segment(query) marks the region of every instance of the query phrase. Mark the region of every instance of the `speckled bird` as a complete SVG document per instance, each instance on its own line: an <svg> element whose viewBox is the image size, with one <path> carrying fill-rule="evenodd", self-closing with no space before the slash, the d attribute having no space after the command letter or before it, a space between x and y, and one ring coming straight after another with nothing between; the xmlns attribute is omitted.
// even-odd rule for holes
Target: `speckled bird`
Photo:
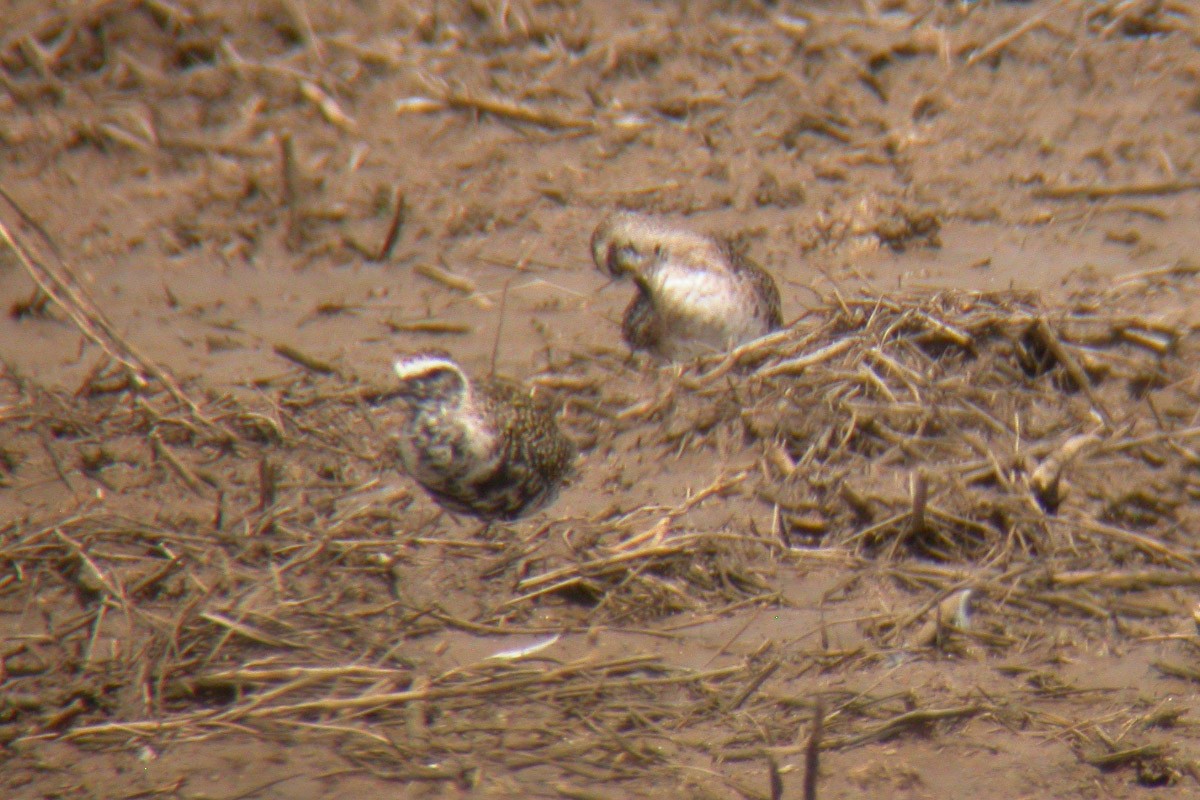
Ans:
<svg viewBox="0 0 1200 800"><path fill-rule="evenodd" d="M471 381L456 363L441 355L417 354L398 359L392 367L400 382L398 394L407 407L404 423L397 435L399 456L405 470L445 509L474 516L486 522L510 521L540 509L553 500L576 457L575 447L561 432L550 412L534 402L524 387L498 379Z"/></svg>
<svg viewBox="0 0 1200 800"><path fill-rule="evenodd" d="M617 279L632 278L638 290L625 312L622 327L623 338L634 350L646 350L671 360L684 360L708 353L725 351L782 327L780 293L772 277L726 241L682 229L657 218L621 211L603 219L592 236L591 251L597 267Z"/></svg>

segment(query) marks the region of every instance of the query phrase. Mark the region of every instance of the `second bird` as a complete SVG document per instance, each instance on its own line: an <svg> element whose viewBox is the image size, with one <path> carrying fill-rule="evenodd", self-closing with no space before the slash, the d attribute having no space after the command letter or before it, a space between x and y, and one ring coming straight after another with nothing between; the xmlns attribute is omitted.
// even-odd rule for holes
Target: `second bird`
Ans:
<svg viewBox="0 0 1200 800"><path fill-rule="evenodd" d="M686 360L703 354L725 351L782 327L779 289L770 275L725 241L672 225L657 218L621 211L604 219L592 235L591 250L597 267L618 279L630 277L639 289L624 314L621 334L633 349L646 350L671 360Z"/></svg>

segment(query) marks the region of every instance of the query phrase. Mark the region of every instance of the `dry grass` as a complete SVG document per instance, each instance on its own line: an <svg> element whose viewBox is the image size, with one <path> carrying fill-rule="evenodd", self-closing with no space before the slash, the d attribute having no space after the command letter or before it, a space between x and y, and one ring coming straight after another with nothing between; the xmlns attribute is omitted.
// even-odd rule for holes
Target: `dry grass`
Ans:
<svg viewBox="0 0 1200 800"><path fill-rule="evenodd" d="M1192 280L1182 267L1049 308L1030 295L950 293L865 297L829 296L785 332L722 358L640 377L618 361L582 357L568 370L537 382L565 403L567 423L581 436L608 425L667 458L682 447L741 455L749 469L724 473L679 506L547 521L487 540L444 534L435 521L418 522L401 495L372 495L386 451L370 445L389 408L386 392L311 369L252 395L183 402L157 384L105 386L103 372L69 398L10 374L6 379L7 481L58 480L75 500L67 512L11 520L2 531L0 588L8 608L56 606L40 630L9 639L1 655L9 679L27 687L7 710L3 738L122 742L145 737L198 738L234 731L333 735L363 768L381 775L468 783L484 764L515 770L540 765L592 781L635 777L644 770L680 770L695 754L722 761L800 753L804 744L788 744L810 714L811 702L770 691L819 664L826 673L932 647L949 652L974 647L1011 659L1040 645L1039 620L1047 614L1093 620L1171 615L1154 590L1196 584L1191 501L1196 491L1194 332L1189 327L1121 312ZM713 620L738 607L782 602L772 577L781 565L837 562L848 578L889 582L915 599L908 609L868 620L866 647L840 652L812 643L714 669L682 668L651 655L557 659L518 653L431 673L421 642L445 632L549 635L632 625L670 637L672 615L687 609ZM829 710L824 748L843 748L983 714L1028 723L1018 696L914 706L915 698L822 693ZM696 512L717 500L772 508L772 530L694 525ZM230 438L194 424L193 404ZM502 709L522 710L520 726L496 722ZM750 728L729 713L746 705L755 709ZM158 504L126 502L149 492Z"/></svg>

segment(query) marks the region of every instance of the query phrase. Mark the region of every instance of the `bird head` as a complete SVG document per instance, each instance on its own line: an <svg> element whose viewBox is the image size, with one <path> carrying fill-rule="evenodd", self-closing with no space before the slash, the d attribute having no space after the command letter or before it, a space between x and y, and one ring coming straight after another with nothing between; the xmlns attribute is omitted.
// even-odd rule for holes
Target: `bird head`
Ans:
<svg viewBox="0 0 1200 800"><path fill-rule="evenodd" d="M640 275L647 264L659 255L653 222L647 218L627 212L618 212L607 217L596 227L591 240L591 249L594 262L599 269L617 279Z"/></svg>
<svg viewBox="0 0 1200 800"><path fill-rule="evenodd" d="M400 382L399 394L411 403L418 405L446 404L461 405L469 393L469 381L460 367L448 357L436 354L420 353L402 357L394 362L393 369Z"/></svg>

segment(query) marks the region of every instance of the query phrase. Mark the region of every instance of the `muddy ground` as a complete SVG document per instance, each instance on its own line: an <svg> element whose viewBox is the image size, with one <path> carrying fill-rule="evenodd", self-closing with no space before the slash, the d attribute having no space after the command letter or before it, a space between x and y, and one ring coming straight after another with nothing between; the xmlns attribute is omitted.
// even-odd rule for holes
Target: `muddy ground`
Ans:
<svg viewBox="0 0 1200 800"><path fill-rule="evenodd" d="M787 797L800 798L807 741L820 714L820 797L1200 797L1195 604L1198 578L1195 318L1200 227L1200 11L1173 0L729 2L209 2L8 0L0 6L0 186L6 194L0 280L0 794L10 798L637 797L769 798L772 759ZM531 383L583 449L576 476L551 508L491 531L441 512L398 472L387 446L389 362L398 352L444 349L477 375L495 371ZM602 214L620 206L738 239L778 278L791 331L764 347L677 367L629 357L618 337L629 286L610 285L591 265L587 239Z"/></svg>

